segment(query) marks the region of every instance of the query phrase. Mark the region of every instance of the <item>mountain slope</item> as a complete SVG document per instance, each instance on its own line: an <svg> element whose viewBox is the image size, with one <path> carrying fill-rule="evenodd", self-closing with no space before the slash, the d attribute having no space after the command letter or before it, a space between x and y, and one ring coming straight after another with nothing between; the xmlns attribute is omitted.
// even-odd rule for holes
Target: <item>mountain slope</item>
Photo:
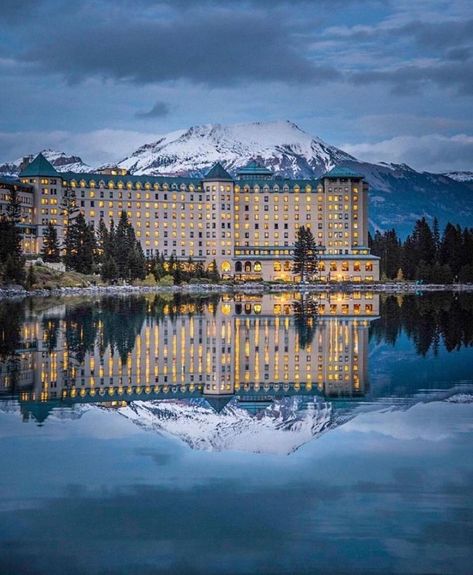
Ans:
<svg viewBox="0 0 473 575"><path fill-rule="evenodd" d="M473 223L473 187L465 174L447 175L416 171L404 164L373 164L360 161L339 149L311 136L291 122L271 122L267 123L238 124L233 126L211 125L197 126L162 136L155 142L141 147L118 164L136 174L152 175L159 174L203 176L216 161L220 161L229 172L235 174L239 167L255 159L278 174L288 177L314 178L320 176L335 165L345 165L362 174L370 184L370 221L373 228L387 229L394 226L402 236L410 232L416 219L424 216L432 221L436 216L442 226L451 221L465 226Z"/></svg>
<svg viewBox="0 0 473 575"><path fill-rule="evenodd" d="M239 406L237 401L233 400L219 413L212 410L204 400L137 401L119 409L119 413L143 429L181 440L193 449L209 451L243 451L257 453L288 454L295 451L304 444L336 425L333 419L331 404L315 398L304 400L300 398L282 398L254 415Z"/></svg>
<svg viewBox="0 0 473 575"><path fill-rule="evenodd" d="M262 122L224 126L220 124L197 126L184 130L175 131L159 137L156 141L142 146L129 156L118 162L119 166L137 175L182 175L203 176L217 160L231 173L235 174L239 167L246 165L250 160L257 160L277 174L289 177L317 178L336 165L345 165L362 174L370 185L370 221L372 228L386 229L394 226L402 236L410 232L416 219L424 216L431 221L437 216L441 227L449 221L465 226L473 226L473 172L452 172L445 174L418 172L405 164L369 163L360 161L339 149L305 132L292 122L277 122ZM87 172L93 170L78 157L45 149L44 154L59 171ZM0 175L17 174L22 160L0 166Z"/></svg>
<svg viewBox="0 0 473 575"><path fill-rule="evenodd" d="M71 155L62 152L49 149L47 149L40 151L50 163L60 172L66 172L68 171L84 173L92 171L92 167L84 163L79 156ZM35 158L37 154L31 154L31 155L17 159L17 160L0 165L0 176L17 176L23 168Z"/></svg>
<svg viewBox="0 0 473 575"><path fill-rule="evenodd" d="M442 174L456 181L473 183L473 171L455 171L451 172L449 172Z"/></svg>
<svg viewBox="0 0 473 575"><path fill-rule="evenodd" d="M215 162L219 161L231 172L235 172L238 168L256 159L277 173L293 176L306 177L318 176L345 160L355 160L352 156L318 139L312 137L291 122L274 122L264 123L258 122L249 124L239 124L230 126L216 125L194 126L187 130L176 131L161 137L155 142L141 147L129 157L119 162L119 166L127 169L136 174L154 175L158 174L203 176Z"/></svg>

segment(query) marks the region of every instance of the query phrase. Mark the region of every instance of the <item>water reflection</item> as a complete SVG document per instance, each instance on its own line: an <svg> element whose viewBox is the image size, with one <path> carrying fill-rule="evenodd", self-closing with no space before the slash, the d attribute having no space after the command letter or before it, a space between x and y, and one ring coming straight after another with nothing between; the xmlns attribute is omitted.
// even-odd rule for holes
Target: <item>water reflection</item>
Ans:
<svg viewBox="0 0 473 575"><path fill-rule="evenodd" d="M193 447L213 449L275 450L291 451L347 417L347 404L372 398L368 378L368 341L394 343L403 331L413 340L417 353L425 355L430 348L435 353L441 341L447 350L473 345L473 301L470 294L456 296L443 294L429 298L397 297L358 292L312 296L293 293L265 295L238 294L233 296L192 297L178 294L166 297L154 294L134 297L73 298L62 300L46 299L20 303L1 303L0 312L2 329L0 337L0 387L2 399L17 399L24 419L43 423L54 409L93 404L114 409L139 425L161 432L176 433Z"/></svg>

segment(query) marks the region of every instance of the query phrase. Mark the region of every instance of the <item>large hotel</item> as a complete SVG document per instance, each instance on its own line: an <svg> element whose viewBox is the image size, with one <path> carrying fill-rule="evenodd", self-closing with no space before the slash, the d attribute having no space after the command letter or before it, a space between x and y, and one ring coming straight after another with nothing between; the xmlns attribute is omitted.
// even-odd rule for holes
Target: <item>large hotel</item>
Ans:
<svg viewBox="0 0 473 575"><path fill-rule="evenodd" d="M298 226L310 227L320 249L320 280L328 281L372 282L379 279L379 258L371 255L368 246L368 185L360 175L346 168L336 167L318 179L286 179L253 162L238 171L234 178L218 163L202 178L130 175L124 170L107 169L97 173L60 173L40 154L21 172L18 179L0 179L0 213L4 212L12 188L16 188L22 204L23 245L26 254L40 254L46 227L50 222L57 227L59 238L63 238L64 220L61 205L65 191L73 191L77 206L96 227L101 219L108 225L112 221L117 222L123 210L127 213L146 256L151 257L158 253L184 260L204 261L208 266L215 259L223 276L244 280L273 280L298 281L292 271L292 255Z"/></svg>

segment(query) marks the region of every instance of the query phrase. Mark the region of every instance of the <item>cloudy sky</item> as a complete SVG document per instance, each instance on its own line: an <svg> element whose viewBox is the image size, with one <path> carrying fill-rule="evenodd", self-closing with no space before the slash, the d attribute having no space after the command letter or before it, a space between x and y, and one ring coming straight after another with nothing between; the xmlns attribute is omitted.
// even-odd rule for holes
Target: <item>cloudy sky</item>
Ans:
<svg viewBox="0 0 473 575"><path fill-rule="evenodd" d="M158 135L176 129L204 123L228 123L288 119L310 132L364 160L405 162L420 170L473 169L473 6L471 0L129 0L1 0L0 13L0 162L49 147L77 154L90 163L117 160Z"/></svg>

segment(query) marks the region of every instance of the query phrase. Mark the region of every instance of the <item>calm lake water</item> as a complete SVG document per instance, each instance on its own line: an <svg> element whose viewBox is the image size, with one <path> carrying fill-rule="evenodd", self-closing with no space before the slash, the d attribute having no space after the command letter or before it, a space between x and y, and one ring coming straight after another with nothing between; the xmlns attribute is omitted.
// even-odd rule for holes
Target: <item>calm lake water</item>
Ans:
<svg viewBox="0 0 473 575"><path fill-rule="evenodd" d="M370 573L469 574L473 569L473 294L437 294L395 297L372 294L335 294L314 299L289 293L280 295L220 297L157 296L45 299L0 303L0 574L97 575L173 573L204 574Z"/></svg>

